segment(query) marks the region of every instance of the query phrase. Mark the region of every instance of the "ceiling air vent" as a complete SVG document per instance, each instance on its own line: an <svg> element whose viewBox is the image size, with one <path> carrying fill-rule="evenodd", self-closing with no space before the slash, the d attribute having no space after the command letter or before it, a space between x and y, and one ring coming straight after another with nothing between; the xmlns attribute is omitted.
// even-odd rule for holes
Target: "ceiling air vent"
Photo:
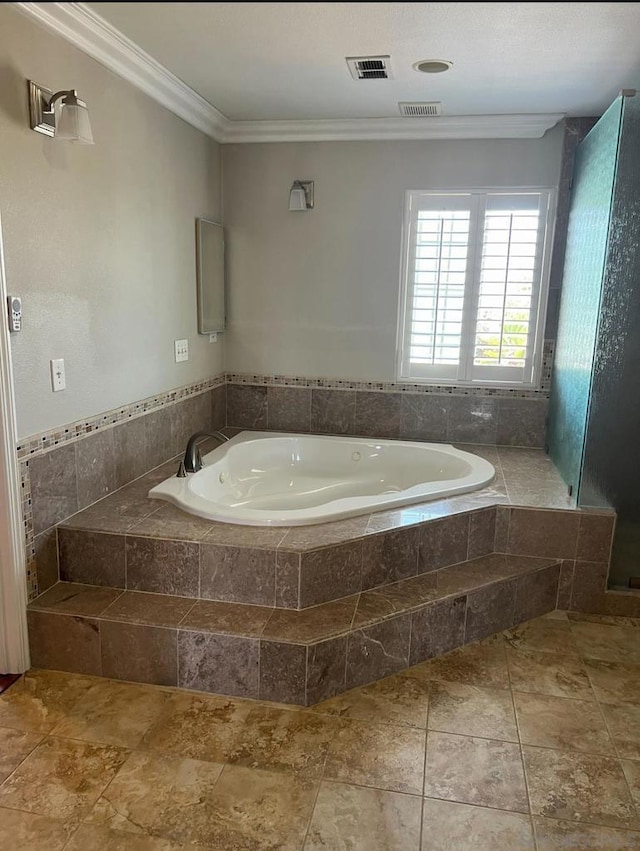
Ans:
<svg viewBox="0 0 640 851"><path fill-rule="evenodd" d="M398 106L402 115L406 117L433 117L442 115L442 106L441 102L399 102Z"/></svg>
<svg viewBox="0 0 640 851"><path fill-rule="evenodd" d="M352 77L356 80L375 79L388 79L392 78L389 54L384 56L356 57L345 57Z"/></svg>

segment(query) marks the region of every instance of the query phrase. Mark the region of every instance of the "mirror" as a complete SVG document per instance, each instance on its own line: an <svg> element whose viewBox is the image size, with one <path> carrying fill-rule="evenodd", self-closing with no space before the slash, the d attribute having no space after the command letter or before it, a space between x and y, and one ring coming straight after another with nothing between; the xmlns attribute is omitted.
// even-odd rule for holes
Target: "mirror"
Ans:
<svg viewBox="0 0 640 851"><path fill-rule="evenodd" d="M196 223L198 330L199 334L208 334L223 331L225 327L225 292L224 269L224 231L220 224L203 219L197 219Z"/></svg>

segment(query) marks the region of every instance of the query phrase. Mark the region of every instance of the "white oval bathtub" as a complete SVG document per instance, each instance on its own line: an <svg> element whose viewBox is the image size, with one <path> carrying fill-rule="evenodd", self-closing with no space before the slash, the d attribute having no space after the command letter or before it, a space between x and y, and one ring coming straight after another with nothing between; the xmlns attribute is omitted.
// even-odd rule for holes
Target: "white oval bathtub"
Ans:
<svg viewBox="0 0 640 851"><path fill-rule="evenodd" d="M486 460L448 445L343 437L272 433L243 432L204 457L205 465L202 470L185 478L171 477L149 491L149 497L169 501L189 513L217 521L250 525L292 526L321 523L407 504L464 493L487 486L495 475L494 467Z"/></svg>

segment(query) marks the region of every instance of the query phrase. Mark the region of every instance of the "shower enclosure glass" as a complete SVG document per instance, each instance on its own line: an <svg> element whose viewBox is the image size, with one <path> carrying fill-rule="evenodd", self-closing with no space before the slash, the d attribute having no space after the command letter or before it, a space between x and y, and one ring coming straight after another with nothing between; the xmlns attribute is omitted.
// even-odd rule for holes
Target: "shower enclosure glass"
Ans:
<svg viewBox="0 0 640 851"><path fill-rule="evenodd" d="M614 585L627 585L631 576L640 576L640 306L640 97L628 95L619 97L578 147L574 172L559 325L550 408L548 438L549 453L582 507L615 508L618 518L610 580Z"/></svg>

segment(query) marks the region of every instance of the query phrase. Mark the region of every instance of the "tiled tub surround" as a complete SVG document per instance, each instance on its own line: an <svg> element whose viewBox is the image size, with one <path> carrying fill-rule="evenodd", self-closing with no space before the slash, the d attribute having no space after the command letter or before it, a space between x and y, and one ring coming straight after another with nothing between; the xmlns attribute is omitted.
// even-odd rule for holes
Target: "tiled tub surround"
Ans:
<svg viewBox="0 0 640 851"><path fill-rule="evenodd" d="M20 463L29 599L50 587L58 578L55 540L55 526L67 517L99 500L156 467L183 450L190 435L195 431L223 428L226 421L226 389L223 376L156 396L60 429L30 438L17 447Z"/></svg>
<svg viewBox="0 0 640 851"><path fill-rule="evenodd" d="M522 398L517 395L478 395L472 393L463 394L459 387L449 393L419 392L412 387L408 391L290 386L271 384L229 383L227 387L227 426L239 428L349 435L369 437L530 447L543 447L545 438L545 425L548 407L547 393L542 392Z"/></svg>
<svg viewBox="0 0 640 851"><path fill-rule="evenodd" d="M51 531L54 524L181 451L188 435L207 422L207 426L219 429L227 425L239 427L366 436L530 446L543 445L554 342L546 340L542 387L539 391L497 390L485 388L467 389L321 378L225 375L164 393L25 439L17 447L21 470L29 600L48 588L56 576L55 551ZM208 398L211 402L211 417L207 419Z"/></svg>
<svg viewBox="0 0 640 851"><path fill-rule="evenodd" d="M284 529L240 527L200 520L149 500L145 490L175 464L166 465L62 523L58 530L62 581L36 600L29 609L33 665L292 703L311 703L492 634L556 608L629 614L635 598L604 592L614 516L571 510L552 466L540 451L466 447L490 456L499 474L492 487L466 496L319 526ZM522 501L557 506L526 509Z"/></svg>
<svg viewBox="0 0 640 851"><path fill-rule="evenodd" d="M136 590L283 608L305 608L493 552L497 505L539 505L545 508L573 508L557 473L542 451L476 447L462 444L458 447L487 458L496 468L496 478L489 487L467 494L318 525L288 528L239 526L202 519L147 496L150 487L175 473L177 461L170 461L61 523L57 529L61 580ZM540 555L574 559L575 539L556 553L548 548ZM529 555L539 554L511 547L504 552ZM581 515L571 509L565 516L574 519Z"/></svg>

